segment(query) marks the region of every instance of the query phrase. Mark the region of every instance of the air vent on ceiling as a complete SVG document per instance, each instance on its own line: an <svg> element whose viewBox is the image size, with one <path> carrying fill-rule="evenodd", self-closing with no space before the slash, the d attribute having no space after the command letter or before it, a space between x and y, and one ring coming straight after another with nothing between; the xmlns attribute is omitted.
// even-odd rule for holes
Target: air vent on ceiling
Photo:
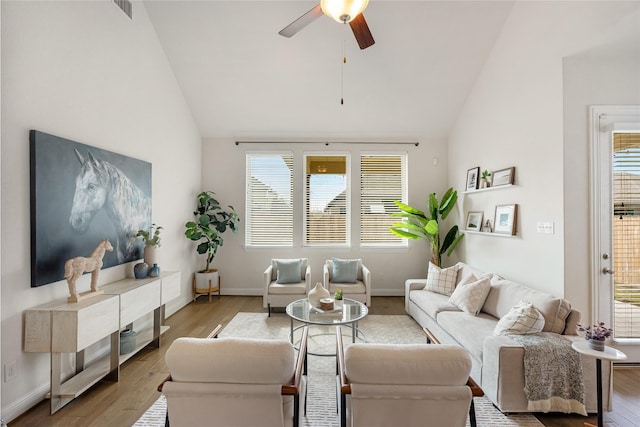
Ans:
<svg viewBox="0 0 640 427"><path fill-rule="evenodd" d="M130 18L132 19L132 2L129 0L113 0L116 5Z"/></svg>

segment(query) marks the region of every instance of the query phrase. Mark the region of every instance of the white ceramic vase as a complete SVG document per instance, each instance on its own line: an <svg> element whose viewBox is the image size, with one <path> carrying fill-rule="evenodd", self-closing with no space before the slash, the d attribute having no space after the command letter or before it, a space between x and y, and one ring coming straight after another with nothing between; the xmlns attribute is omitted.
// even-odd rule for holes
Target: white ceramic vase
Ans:
<svg viewBox="0 0 640 427"><path fill-rule="evenodd" d="M309 291L308 298L310 305L317 308L320 307L320 299L329 297L330 295L328 290L321 285L323 284L317 281L316 287Z"/></svg>

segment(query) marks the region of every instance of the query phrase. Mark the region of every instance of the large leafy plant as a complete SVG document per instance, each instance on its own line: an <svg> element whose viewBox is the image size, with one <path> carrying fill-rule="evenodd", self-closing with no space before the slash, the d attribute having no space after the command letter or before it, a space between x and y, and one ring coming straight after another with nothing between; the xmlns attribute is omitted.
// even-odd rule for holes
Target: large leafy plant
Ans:
<svg viewBox="0 0 640 427"><path fill-rule="evenodd" d="M197 195L197 208L193 213L195 217L195 221L190 221L185 224L185 236L193 241L197 241L204 240L195 248L199 254L206 254L207 258L205 271L209 270L215 256L219 247L223 245L222 233L229 229L235 234L237 231L238 223L240 219L232 205L228 206L229 211L222 208L219 203L214 197L215 193L211 191L204 191Z"/></svg>
<svg viewBox="0 0 640 427"><path fill-rule="evenodd" d="M450 256L465 234L458 234L458 226L454 225L446 234L443 240L440 239L440 225L439 221L446 219L449 214L453 209L457 200L457 192L450 187L443 195L439 202L435 193L430 194L428 198L428 214L414 207L407 205L396 200L394 203L399 207L400 211L389 215L406 219L402 222L395 223L388 229L397 236L404 238L416 239L425 238L429 241L432 249L432 263L440 267L442 254Z"/></svg>

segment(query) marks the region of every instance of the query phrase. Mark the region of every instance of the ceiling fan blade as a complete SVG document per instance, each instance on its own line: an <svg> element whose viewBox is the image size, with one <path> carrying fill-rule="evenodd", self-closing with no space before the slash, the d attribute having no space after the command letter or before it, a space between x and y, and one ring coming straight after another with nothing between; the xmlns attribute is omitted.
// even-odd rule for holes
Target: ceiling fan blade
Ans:
<svg viewBox="0 0 640 427"><path fill-rule="evenodd" d="M363 14L361 13L349 23L352 30L360 48L361 49L365 49L373 45L375 42L367 24Z"/></svg>
<svg viewBox="0 0 640 427"><path fill-rule="evenodd" d="M308 25L324 14L322 11L320 4L318 5L294 21L279 32L280 35L286 37L291 37Z"/></svg>

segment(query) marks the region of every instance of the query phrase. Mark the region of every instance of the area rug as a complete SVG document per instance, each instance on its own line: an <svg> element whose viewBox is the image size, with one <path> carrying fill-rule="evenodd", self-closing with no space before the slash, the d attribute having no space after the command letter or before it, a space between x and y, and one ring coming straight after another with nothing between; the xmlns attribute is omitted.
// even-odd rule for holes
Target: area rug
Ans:
<svg viewBox="0 0 640 427"><path fill-rule="evenodd" d="M339 420L336 408L335 357L309 356L308 365L307 413L301 425L305 427L339 427ZM365 334L356 338L360 343L366 338L367 342L386 343L425 343L425 337L419 325L407 315L371 315L359 322L359 329ZM288 339L290 332L290 318L284 313L272 313L271 318L262 313L238 313L223 330L220 336L284 339ZM474 398L477 426L487 426L538 427L543 425L532 414L516 414L507 416L498 411L486 397ZM310 352L322 354L335 353L335 334L334 327L312 326L309 331L308 348ZM166 407L164 396L160 397L147 412L133 425L137 427L156 427L164 426ZM351 342L351 329L343 326L343 332L346 341ZM294 341L299 338L299 333L294 333Z"/></svg>

